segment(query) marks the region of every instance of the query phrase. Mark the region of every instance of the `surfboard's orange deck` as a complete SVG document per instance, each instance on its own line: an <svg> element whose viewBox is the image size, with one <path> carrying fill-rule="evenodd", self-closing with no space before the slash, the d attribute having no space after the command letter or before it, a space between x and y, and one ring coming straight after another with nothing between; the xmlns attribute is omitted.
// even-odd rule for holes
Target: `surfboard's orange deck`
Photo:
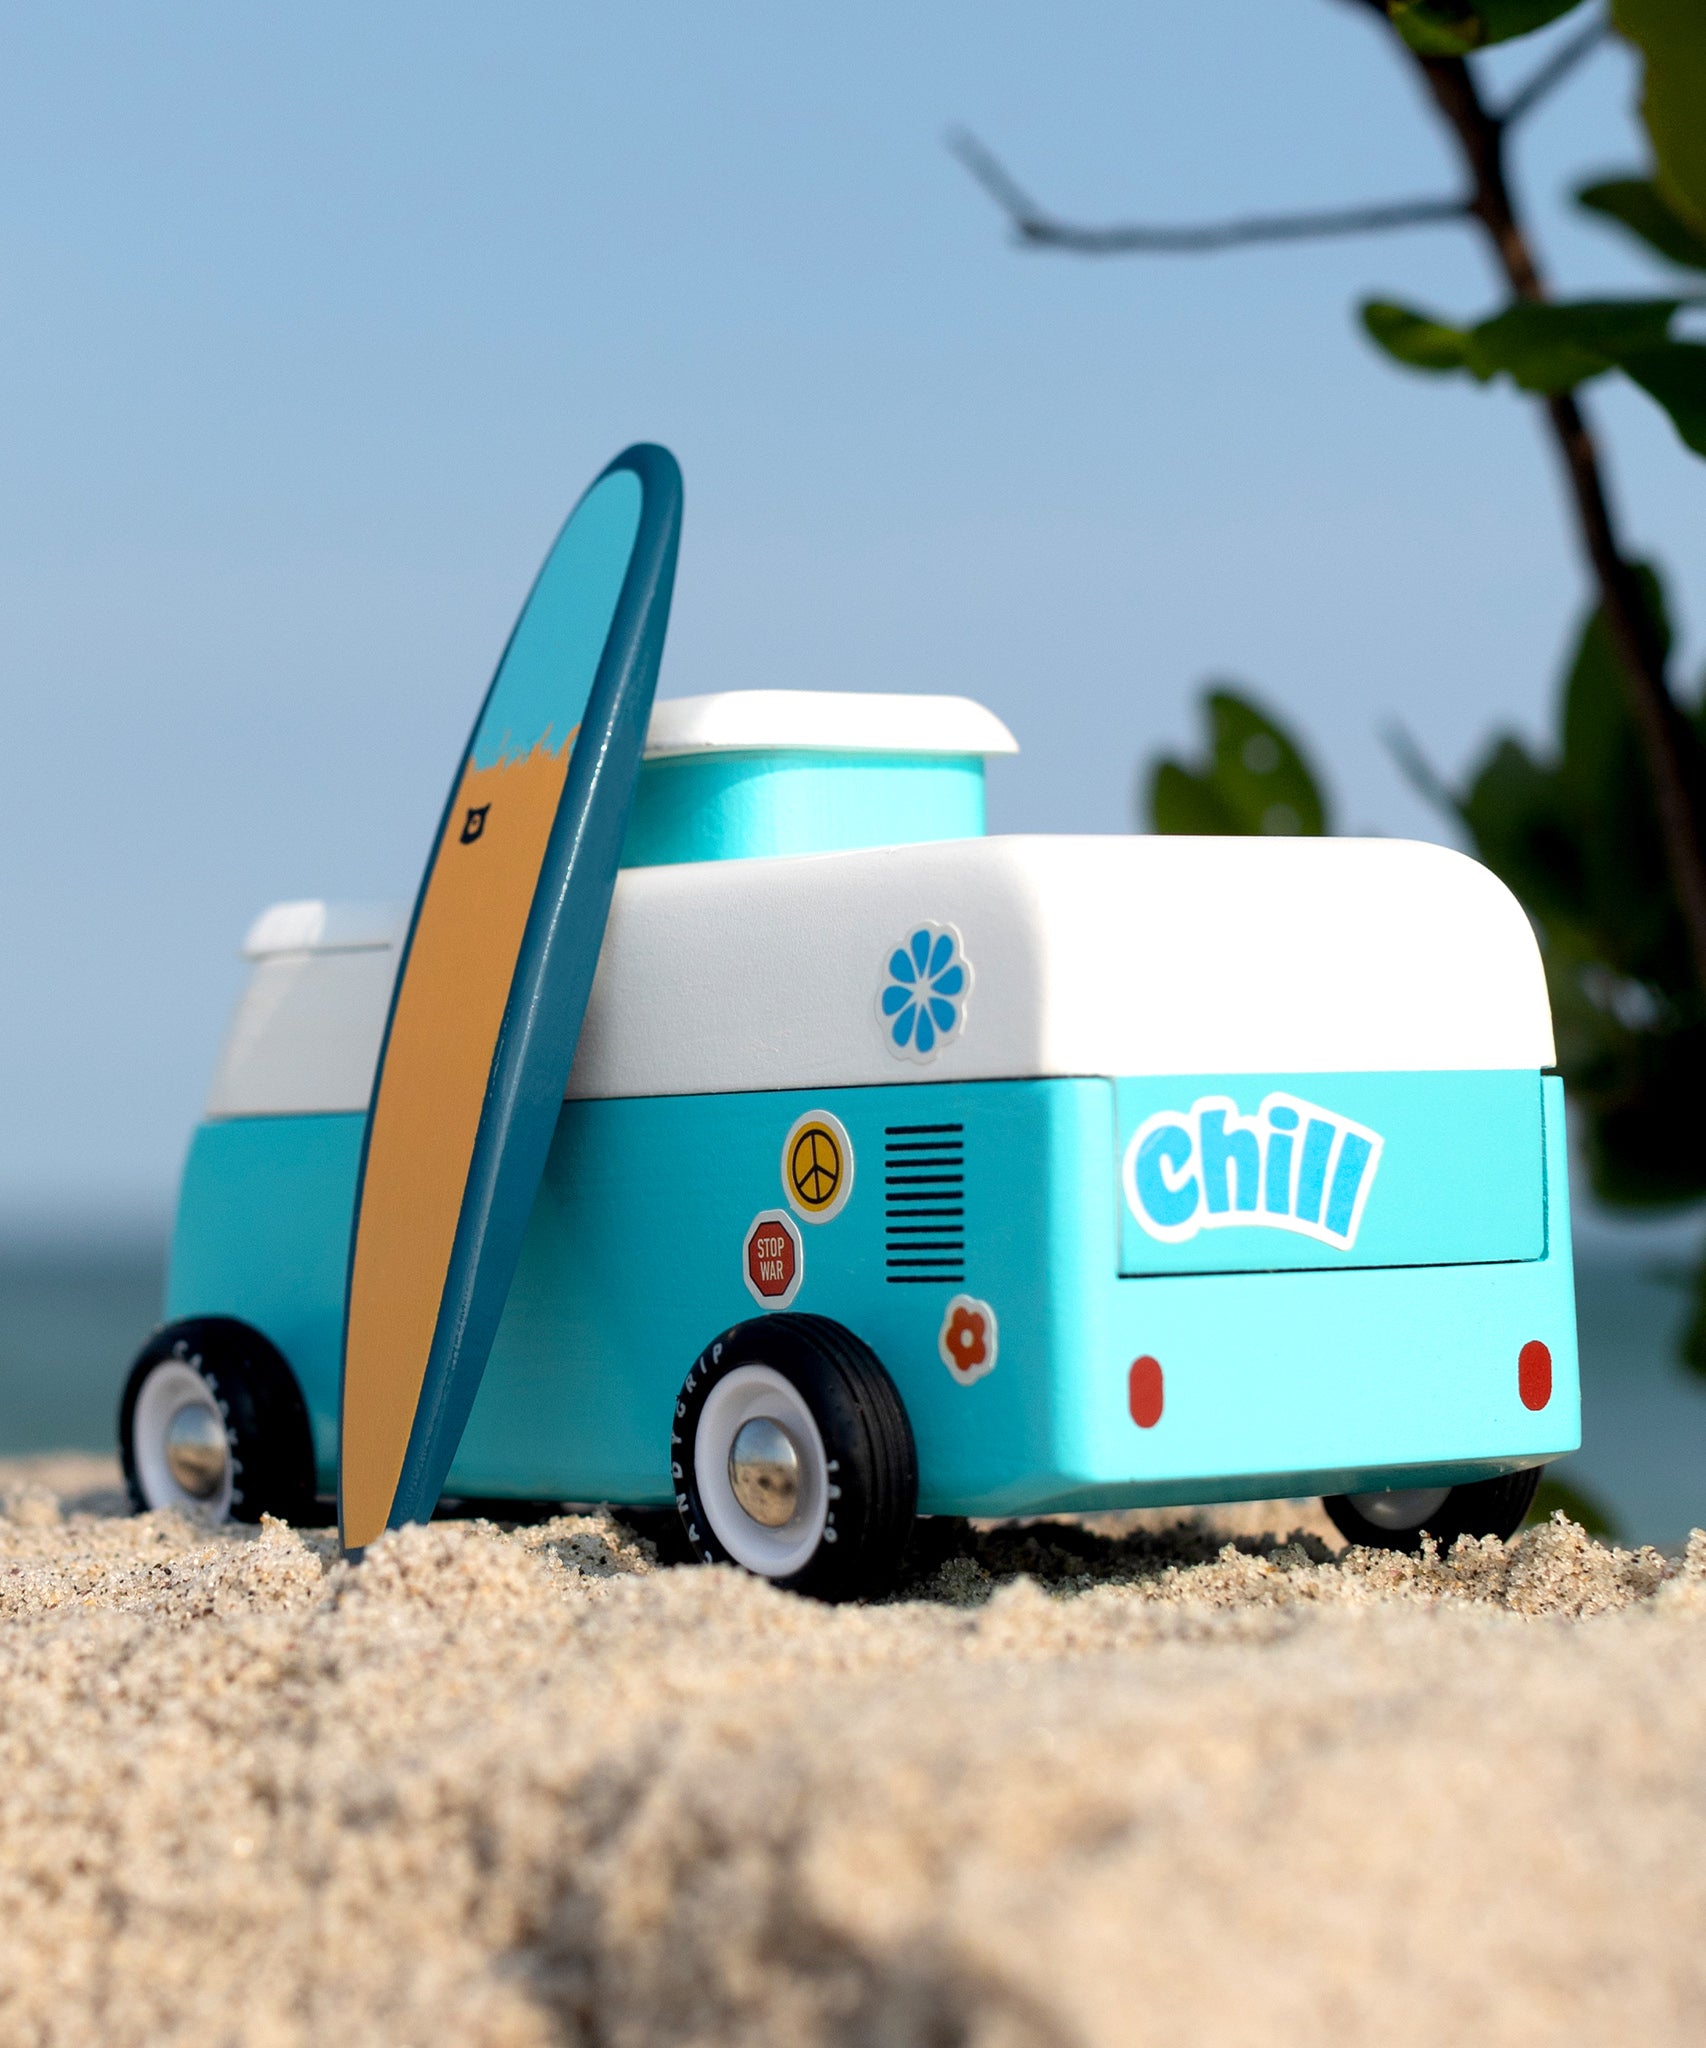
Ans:
<svg viewBox="0 0 1706 2048"><path fill-rule="evenodd" d="M346 1386L342 1446L343 1541L354 1549L372 1542L386 1526L406 1453L443 1292L496 1044L539 875L565 781L573 738L554 753L544 748L481 770L470 760L451 810L418 918L375 1103L351 1285L348 1342L371 1366Z"/></svg>

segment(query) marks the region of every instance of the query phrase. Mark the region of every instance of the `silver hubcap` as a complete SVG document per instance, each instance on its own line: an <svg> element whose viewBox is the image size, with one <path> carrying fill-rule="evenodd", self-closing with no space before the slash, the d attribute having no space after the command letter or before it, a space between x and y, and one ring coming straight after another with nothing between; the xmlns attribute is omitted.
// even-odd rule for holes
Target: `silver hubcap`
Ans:
<svg viewBox="0 0 1706 2048"><path fill-rule="evenodd" d="M827 1456L819 1423L798 1389L772 1367L754 1362L736 1366L709 1389L694 1432L693 1461L707 1532L733 1561L766 1578L783 1579L805 1567L823 1544L839 1540L832 1510L839 1497L836 1469Z"/></svg>
<svg viewBox="0 0 1706 2048"><path fill-rule="evenodd" d="M1450 1492L1448 1488L1404 1489L1355 1495L1349 1497L1353 1505L1376 1527L1393 1532L1402 1532L1419 1528L1445 1504Z"/></svg>
<svg viewBox="0 0 1706 2048"><path fill-rule="evenodd" d="M728 1461L729 1482L736 1502L751 1519L766 1528L782 1528L794 1517L799 1503L801 1469L797 1446L779 1423L764 1415L748 1419L735 1434Z"/></svg>
<svg viewBox="0 0 1706 2048"><path fill-rule="evenodd" d="M153 1365L138 1388L130 1426L130 1450L138 1492L149 1509L199 1510L218 1522L229 1514L240 1468L228 1436L226 1418L196 1359L181 1347L178 1353Z"/></svg>
<svg viewBox="0 0 1706 2048"><path fill-rule="evenodd" d="M178 1408L167 1428L164 1452L165 1464L174 1482L187 1494L199 1501L210 1500L224 1485L229 1452L226 1436L219 1417L202 1402L188 1402Z"/></svg>

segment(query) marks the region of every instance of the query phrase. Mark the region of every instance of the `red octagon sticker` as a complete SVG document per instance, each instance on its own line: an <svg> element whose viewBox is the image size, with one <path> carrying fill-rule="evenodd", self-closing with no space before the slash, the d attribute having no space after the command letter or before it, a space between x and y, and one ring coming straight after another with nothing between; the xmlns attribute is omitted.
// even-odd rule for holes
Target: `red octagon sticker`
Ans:
<svg viewBox="0 0 1706 2048"><path fill-rule="evenodd" d="M746 1232L742 1260L743 1278L748 1290L761 1305L777 1309L787 1307L797 1294L803 1278L804 1261L803 1246L797 1226L786 1213L774 1210L758 1214Z"/></svg>

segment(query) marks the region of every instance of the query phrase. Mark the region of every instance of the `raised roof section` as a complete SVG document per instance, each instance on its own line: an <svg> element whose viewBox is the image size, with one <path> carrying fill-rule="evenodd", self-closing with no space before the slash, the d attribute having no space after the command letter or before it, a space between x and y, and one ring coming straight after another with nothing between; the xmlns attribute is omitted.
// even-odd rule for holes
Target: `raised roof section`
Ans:
<svg viewBox="0 0 1706 2048"><path fill-rule="evenodd" d="M391 948L397 941L399 914L397 905L385 902L329 902L309 899L276 904L254 919L240 948L245 959L258 960L298 953L322 953Z"/></svg>
<svg viewBox="0 0 1706 2048"><path fill-rule="evenodd" d="M979 837L985 830L984 759L1018 750L1005 725L985 708L963 697L804 691L743 691L666 701L654 707L622 861L629 868L744 860Z"/></svg>

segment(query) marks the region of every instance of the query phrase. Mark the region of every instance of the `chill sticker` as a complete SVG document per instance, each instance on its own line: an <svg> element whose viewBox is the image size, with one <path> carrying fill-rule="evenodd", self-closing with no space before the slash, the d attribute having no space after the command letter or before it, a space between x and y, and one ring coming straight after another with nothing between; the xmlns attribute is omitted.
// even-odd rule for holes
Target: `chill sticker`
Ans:
<svg viewBox="0 0 1706 2048"><path fill-rule="evenodd" d="M784 1310L795 1298L802 1282L804 1265L803 1246L797 1225L783 1211L763 1211L749 1226L743 1243L742 1276L748 1291L761 1306Z"/></svg>
<svg viewBox="0 0 1706 2048"><path fill-rule="evenodd" d="M993 1370L997 1360L998 1328L995 1312L988 1303L961 1293L948 1301L938 1339L939 1353L956 1382L967 1387Z"/></svg>
<svg viewBox="0 0 1706 2048"><path fill-rule="evenodd" d="M1161 1111L1143 1121L1125 1151L1122 1176L1127 1205L1145 1233L1165 1243L1184 1242L1201 1230L1234 1226L1271 1228L1297 1233L1345 1251L1353 1247L1382 1154L1383 1138L1375 1131L1302 1099L1278 1092L1266 1096L1254 1116L1245 1119L1229 1096L1200 1097L1188 1111Z"/></svg>
<svg viewBox="0 0 1706 2048"><path fill-rule="evenodd" d="M822 1224L839 1214L852 1192L855 1155L847 1131L838 1118L820 1109L802 1116L791 1126L783 1145L781 1167L784 1192L794 1211L807 1221Z"/></svg>

